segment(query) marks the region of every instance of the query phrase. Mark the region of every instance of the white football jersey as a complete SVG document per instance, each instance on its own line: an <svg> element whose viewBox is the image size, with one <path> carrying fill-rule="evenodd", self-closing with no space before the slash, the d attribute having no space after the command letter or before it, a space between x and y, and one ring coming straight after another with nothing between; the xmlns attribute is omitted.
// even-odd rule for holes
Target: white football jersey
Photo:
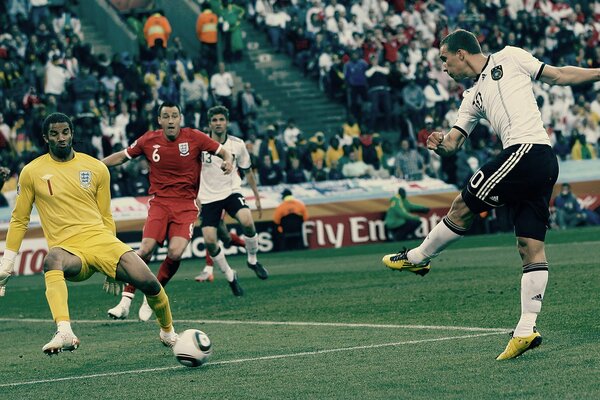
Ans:
<svg viewBox="0 0 600 400"><path fill-rule="evenodd" d="M200 186L198 197L202 205L216 201L223 200L233 193L241 193L241 179L237 169L245 170L249 169L251 165L250 157L243 140L234 136L228 135L222 146L230 152L233 156L233 170L230 174L225 175L221 168L223 160L219 157L206 152L202 152L202 164Z"/></svg>
<svg viewBox="0 0 600 400"><path fill-rule="evenodd" d="M504 148L517 144L543 144L550 145L548 134L544 128L541 116L533 91L532 79L539 79L545 65L526 51L515 47L507 46L502 50L489 56L487 62L474 86L464 92L455 127L467 138L481 118L489 121L493 130L499 137Z"/></svg>

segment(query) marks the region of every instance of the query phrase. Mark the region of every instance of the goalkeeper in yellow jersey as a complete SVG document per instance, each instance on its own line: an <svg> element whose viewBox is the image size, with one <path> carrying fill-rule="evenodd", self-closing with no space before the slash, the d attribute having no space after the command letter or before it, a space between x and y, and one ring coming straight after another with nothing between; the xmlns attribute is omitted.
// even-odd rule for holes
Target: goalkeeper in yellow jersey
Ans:
<svg viewBox="0 0 600 400"><path fill-rule="evenodd" d="M120 288L118 281L129 282L142 291L156 315L160 328L160 339L164 345L171 347L178 338L174 330L168 297L159 282L144 262L134 251L115 236L116 230L110 208L110 179L108 169L101 161L82 153L75 152L72 147L73 135L73 124L69 117L60 113L52 113L43 121L42 134L50 152L35 159L24 167L19 177L18 193L6 239L6 248L0 264L0 296L4 296L7 282L12 273L15 260L29 223L31 210L34 202L38 211L49 251L44 261L46 296L57 330L52 340L42 347L43 352L50 355L66 350L73 351L79 346L79 340L71 330L68 302L68 293L65 279L72 281L84 281L97 271L111 278L111 283L105 283L105 289L117 295Z"/></svg>

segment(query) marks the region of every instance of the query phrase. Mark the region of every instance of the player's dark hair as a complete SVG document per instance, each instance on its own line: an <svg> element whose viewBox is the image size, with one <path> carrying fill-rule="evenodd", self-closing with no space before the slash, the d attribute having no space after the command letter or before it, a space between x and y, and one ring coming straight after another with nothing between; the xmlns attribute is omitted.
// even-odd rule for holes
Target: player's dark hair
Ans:
<svg viewBox="0 0 600 400"><path fill-rule="evenodd" d="M62 113L56 112L47 116L43 122L42 127L42 136L48 136L49 130L51 124L67 122L72 134L74 133L74 127L71 119L66 115Z"/></svg>
<svg viewBox="0 0 600 400"><path fill-rule="evenodd" d="M165 101L159 106L158 110L158 114L159 118L161 114L163 108L167 107L171 108L172 107L176 107L181 115L181 109L180 105L174 102L170 101Z"/></svg>
<svg viewBox="0 0 600 400"><path fill-rule="evenodd" d="M226 120L229 120L229 111L226 107L222 106L218 105L220 106L215 106L209 109L207 113L208 118L209 122L211 120L213 116L221 114L225 116Z"/></svg>
<svg viewBox="0 0 600 400"><path fill-rule="evenodd" d="M456 53L460 49L464 50L471 54L478 54L482 53L481 47L475 35L472 33L463 29L458 29L453 32L447 35L440 43L440 47L446 45L449 52Z"/></svg>

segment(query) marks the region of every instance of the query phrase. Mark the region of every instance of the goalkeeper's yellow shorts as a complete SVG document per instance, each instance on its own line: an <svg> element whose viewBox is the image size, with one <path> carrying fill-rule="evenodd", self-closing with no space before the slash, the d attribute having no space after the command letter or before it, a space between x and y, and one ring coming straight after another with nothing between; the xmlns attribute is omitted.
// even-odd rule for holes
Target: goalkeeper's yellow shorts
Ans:
<svg viewBox="0 0 600 400"><path fill-rule="evenodd" d="M69 281L83 281L91 277L96 271L115 279L117 266L123 254L134 250L124 243L111 233L107 231L95 232L76 236L56 246L63 249L76 256L82 261L82 268L78 275L68 278Z"/></svg>

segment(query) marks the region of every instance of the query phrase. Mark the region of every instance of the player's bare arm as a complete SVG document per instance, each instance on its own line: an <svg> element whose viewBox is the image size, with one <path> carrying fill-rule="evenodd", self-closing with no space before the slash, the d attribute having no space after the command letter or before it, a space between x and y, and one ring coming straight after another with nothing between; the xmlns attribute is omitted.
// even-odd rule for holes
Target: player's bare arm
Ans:
<svg viewBox="0 0 600 400"><path fill-rule="evenodd" d="M262 208L260 199L260 195L258 189L255 177L251 167L243 172L246 174L247 181L251 188L254 194L255 198L255 203L258 213L260 219L262 216Z"/></svg>
<svg viewBox="0 0 600 400"><path fill-rule="evenodd" d="M465 138L461 132L457 128L452 128L447 134L437 131L430 134L427 140L427 148L434 151L438 154L445 157L454 154L461 147L465 140Z"/></svg>
<svg viewBox="0 0 600 400"><path fill-rule="evenodd" d="M114 153L106 157L101 160L105 165L109 167L113 166L117 166L122 164L129 160L129 159L126 154L125 150L123 150L116 153Z"/></svg>
<svg viewBox="0 0 600 400"><path fill-rule="evenodd" d="M572 66L554 67L556 66L545 65L540 78L541 81L552 85L560 85L564 86L569 85L575 85L593 82L600 81L600 68L584 68Z"/></svg>
<svg viewBox="0 0 600 400"><path fill-rule="evenodd" d="M230 151L229 151L222 146L221 146L219 150L216 154L217 155L223 159L223 162L221 166L222 171L227 175L231 173L233 170L233 156Z"/></svg>

